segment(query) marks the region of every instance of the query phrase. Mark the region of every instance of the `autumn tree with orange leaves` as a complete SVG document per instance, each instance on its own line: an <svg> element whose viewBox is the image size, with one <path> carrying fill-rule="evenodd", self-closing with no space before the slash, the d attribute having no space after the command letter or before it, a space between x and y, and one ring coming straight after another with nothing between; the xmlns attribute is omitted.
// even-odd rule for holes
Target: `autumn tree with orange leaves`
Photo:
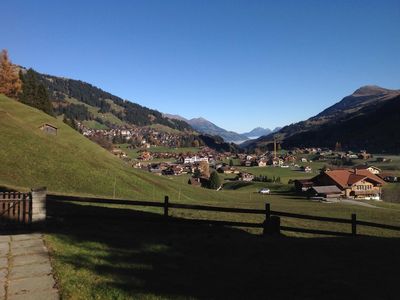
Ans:
<svg viewBox="0 0 400 300"><path fill-rule="evenodd" d="M9 97L13 98L17 98L22 89L22 83L19 77L18 71L16 69L9 59L7 50L3 49L0 55L0 94L4 94Z"/></svg>

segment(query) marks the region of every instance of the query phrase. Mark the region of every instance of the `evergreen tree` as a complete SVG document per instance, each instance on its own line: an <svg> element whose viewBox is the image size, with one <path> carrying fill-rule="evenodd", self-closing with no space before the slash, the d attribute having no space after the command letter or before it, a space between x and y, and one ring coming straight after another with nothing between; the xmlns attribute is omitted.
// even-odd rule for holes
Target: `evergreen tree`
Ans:
<svg viewBox="0 0 400 300"><path fill-rule="evenodd" d="M195 178L200 178L201 177L201 173L199 169L200 168L196 168L194 171L193 176Z"/></svg>
<svg viewBox="0 0 400 300"><path fill-rule="evenodd" d="M213 171L210 176L209 183L209 188L212 189L218 189L221 185L221 181L219 176L217 172L215 171Z"/></svg>
<svg viewBox="0 0 400 300"><path fill-rule="evenodd" d="M21 102L33 107L37 108L41 110L50 115L53 115L53 110L52 105L49 99L49 96L46 89L43 84L39 82L37 75L35 71L30 69L24 74L20 71L20 76L22 80L23 85L22 86L22 92L20 96Z"/></svg>
<svg viewBox="0 0 400 300"><path fill-rule="evenodd" d="M7 50L3 50L0 55L0 94L4 94L9 97L16 99L21 91L22 84L17 71L9 59Z"/></svg>
<svg viewBox="0 0 400 300"><path fill-rule="evenodd" d="M234 164L232 159L230 159L229 161L229 165L231 168Z"/></svg>

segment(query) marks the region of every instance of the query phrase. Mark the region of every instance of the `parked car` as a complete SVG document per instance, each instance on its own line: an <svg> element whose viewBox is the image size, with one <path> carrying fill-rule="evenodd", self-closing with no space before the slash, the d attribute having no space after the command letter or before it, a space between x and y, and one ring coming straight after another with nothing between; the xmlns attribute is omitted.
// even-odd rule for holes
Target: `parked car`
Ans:
<svg viewBox="0 0 400 300"><path fill-rule="evenodd" d="M262 194L270 194L270 189L266 188L263 188L259 190L259 193Z"/></svg>

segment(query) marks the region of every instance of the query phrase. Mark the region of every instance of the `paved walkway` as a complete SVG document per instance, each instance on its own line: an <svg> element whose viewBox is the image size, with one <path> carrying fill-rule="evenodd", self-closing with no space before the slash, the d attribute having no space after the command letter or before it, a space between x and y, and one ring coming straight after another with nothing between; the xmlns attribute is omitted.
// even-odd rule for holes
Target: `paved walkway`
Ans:
<svg viewBox="0 0 400 300"><path fill-rule="evenodd" d="M48 251L44 244L43 239L41 234L21 234L19 235L8 235L0 236L0 299L10 300L25 299L35 300L50 299L59 299L58 291L55 286L55 282L52 273L52 269L50 263Z"/></svg>

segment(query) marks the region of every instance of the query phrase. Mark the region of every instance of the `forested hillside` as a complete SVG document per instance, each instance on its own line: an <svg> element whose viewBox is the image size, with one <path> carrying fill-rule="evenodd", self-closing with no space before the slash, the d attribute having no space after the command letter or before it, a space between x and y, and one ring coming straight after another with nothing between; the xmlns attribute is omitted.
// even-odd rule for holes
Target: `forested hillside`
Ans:
<svg viewBox="0 0 400 300"><path fill-rule="evenodd" d="M120 98L83 81L64 78L43 74L35 72L40 81L47 89L49 93L50 99L55 104L55 112L58 114L64 114L68 118L79 120L95 120L100 123L104 123L107 125L121 125L122 121L133 125L142 126L157 124L164 125L174 129L191 131L193 129L186 122L179 120L175 120L164 117L160 112ZM100 118L96 113L112 115L112 118ZM89 109L91 107L96 109L95 113Z"/></svg>

